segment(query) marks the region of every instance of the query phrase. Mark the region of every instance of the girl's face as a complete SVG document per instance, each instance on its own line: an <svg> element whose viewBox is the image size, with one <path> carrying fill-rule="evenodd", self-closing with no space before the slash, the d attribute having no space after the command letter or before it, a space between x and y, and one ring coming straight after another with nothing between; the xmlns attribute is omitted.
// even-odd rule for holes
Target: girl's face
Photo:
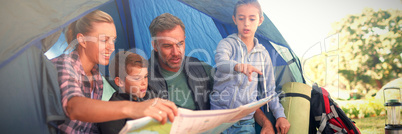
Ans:
<svg viewBox="0 0 402 134"><path fill-rule="evenodd" d="M146 94L147 89L148 85L148 71L146 67L143 68L141 67L127 66L127 70L128 74L125 79L124 84L122 84L123 88L124 88L125 92L131 94L133 97L138 98L143 98Z"/></svg>
<svg viewBox="0 0 402 134"><path fill-rule="evenodd" d="M85 35L85 53L90 62L94 63L95 64L108 65L109 63L110 56L116 47L114 45L117 34L116 36L116 31L114 23L97 22L93 22L92 25L92 31L86 34Z"/></svg>
<svg viewBox="0 0 402 134"><path fill-rule="evenodd" d="M242 5L238 7L237 8L236 16L234 16L232 17L234 22L237 26L238 30L238 34L240 35L240 38L254 38L255 33L259 25L261 25L263 21L263 17L260 18L260 11L254 6L250 4L245 4L247 5Z"/></svg>

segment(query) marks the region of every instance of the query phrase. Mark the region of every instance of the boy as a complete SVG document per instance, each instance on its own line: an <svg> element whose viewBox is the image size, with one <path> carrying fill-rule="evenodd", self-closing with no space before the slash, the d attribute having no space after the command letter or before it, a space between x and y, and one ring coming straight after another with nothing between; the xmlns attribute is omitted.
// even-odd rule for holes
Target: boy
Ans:
<svg viewBox="0 0 402 134"><path fill-rule="evenodd" d="M119 101L123 100L134 101L138 102L154 98L152 90L148 90L148 62L142 56L126 51L122 51L117 53L110 63L109 70L110 70L110 74L114 79L115 84L119 87L119 91L115 92L110 99L110 101ZM106 134L115 134L119 132L123 128L125 124L128 119L123 119L119 120L111 121L98 124L101 133Z"/></svg>

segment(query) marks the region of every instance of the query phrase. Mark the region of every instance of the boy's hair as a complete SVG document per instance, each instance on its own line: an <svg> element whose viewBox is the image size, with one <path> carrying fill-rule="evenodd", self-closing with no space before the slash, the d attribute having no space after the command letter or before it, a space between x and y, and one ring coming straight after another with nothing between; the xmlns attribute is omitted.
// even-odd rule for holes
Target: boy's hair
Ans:
<svg viewBox="0 0 402 134"><path fill-rule="evenodd" d="M236 4L234 9L233 16L236 17L237 9L239 6L250 4L256 7L259 11L259 17L262 17L263 13L261 7L261 6L257 0L239 0Z"/></svg>
<svg viewBox="0 0 402 134"><path fill-rule="evenodd" d="M128 67L132 67L147 68L148 66L148 62L141 56L137 54L127 51L119 51L115 56L110 62L109 69L110 76L114 78L118 77L123 80L124 80L128 73L129 74L131 70L128 70Z"/></svg>
<svg viewBox="0 0 402 134"><path fill-rule="evenodd" d="M163 13L165 14L162 14L153 19L149 27L149 30L151 34L151 37L155 37L158 32L162 32L166 30L170 30L174 28L178 25L180 25L183 30L184 33L185 31L185 27L183 22L178 17L171 15L173 14L167 13Z"/></svg>

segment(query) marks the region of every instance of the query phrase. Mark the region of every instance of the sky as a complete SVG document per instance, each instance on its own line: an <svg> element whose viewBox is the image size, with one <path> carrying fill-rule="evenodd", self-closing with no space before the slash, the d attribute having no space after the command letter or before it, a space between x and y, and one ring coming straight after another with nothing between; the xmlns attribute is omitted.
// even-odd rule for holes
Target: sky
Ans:
<svg viewBox="0 0 402 134"><path fill-rule="evenodd" d="M298 56L303 59L309 56L304 54L308 52L309 48L320 42L323 44L324 39L329 36L328 34L331 30L331 24L344 18L350 14L361 14L364 8L372 8L376 11L390 9L395 9L402 10L402 0L306 0L302 1L292 0L282 0L278 1L270 0L259 0L263 11L274 24L296 54Z"/></svg>

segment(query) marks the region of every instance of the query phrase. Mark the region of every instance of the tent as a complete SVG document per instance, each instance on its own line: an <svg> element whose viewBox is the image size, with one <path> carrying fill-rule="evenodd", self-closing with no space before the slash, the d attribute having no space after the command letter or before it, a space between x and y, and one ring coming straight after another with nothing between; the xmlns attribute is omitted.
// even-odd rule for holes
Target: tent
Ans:
<svg viewBox="0 0 402 134"><path fill-rule="evenodd" d="M66 46L64 36L62 32L65 27L79 18L94 10L99 9L109 13L114 19L117 31L116 51L125 50L133 51L149 59L152 47L148 27L152 19L163 13L168 12L182 19L186 27L186 54L200 59L213 66L215 65L213 58L217 43L223 38L237 30L232 21L231 17L236 0L156 0L91 0L87 1L75 0L66 1L62 0L32 0L28 1L14 0L12 1L2 1L0 7L0 14L2 18L0 28L0 68L1 82L0 112L1 120L0 129L2 133L54 133L53 127L59 120L63 120L65 117L61 107L60 94L57 82L57 74L54 67L49 61L49 59L61 54ZM265 14L265 22L258 28L256 36L269 52L273 62L277 87L277 91L281 90L281 86L287 82L300 82L305 83L302 73L300 61L271 21ZM108 77L108 66L101 66L101 73Z"/></svg>

